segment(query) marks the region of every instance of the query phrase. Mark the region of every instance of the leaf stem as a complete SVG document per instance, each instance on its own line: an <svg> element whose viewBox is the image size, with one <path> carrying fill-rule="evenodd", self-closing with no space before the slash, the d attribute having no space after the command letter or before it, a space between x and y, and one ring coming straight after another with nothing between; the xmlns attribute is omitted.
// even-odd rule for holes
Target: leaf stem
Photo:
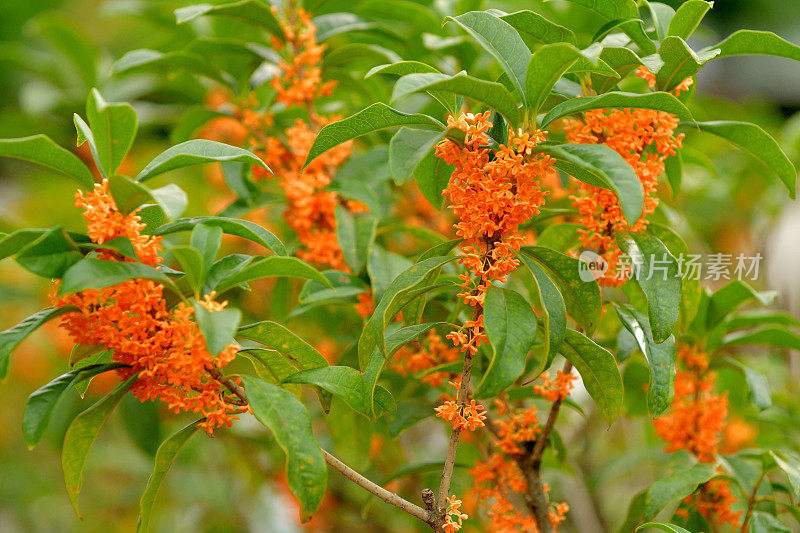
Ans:
<svg viewBox="0 0 800 533"><path fill-rule="evenodd" d="M748 523L752 514L755 504L757 500L757 492L767 473L765 469L761 473L755 484L752 492L749 499L747 509L742 524L741 533L748 533Z"/></svg>

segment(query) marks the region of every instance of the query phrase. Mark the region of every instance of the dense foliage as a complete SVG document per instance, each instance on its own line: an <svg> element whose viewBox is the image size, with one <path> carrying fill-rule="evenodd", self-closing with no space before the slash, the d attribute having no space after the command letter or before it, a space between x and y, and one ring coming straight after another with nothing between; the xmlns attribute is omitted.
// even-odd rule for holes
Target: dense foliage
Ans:
<svg viewBox="0 0 800 533"><path fill-rule="evenodd" d="M749 257L707 257L705 264L692 263L694 249L681 237L685 219L671 203L681 192L684 163L711 168L708 157L689 145L686 135L720 137L747 154L794 198L797 170L778 142L762 128L720 108L713 116L693 102L700 70L710 61L748 53L800 60L800 47L768 32L741 30L700 51L686 44L713 4L689 0L676 9L646 0L573 0L565 9L502 11L475 1L432 3L397 0L266 4L258 0L185 6L174 11L177 48L133 50L116 61L102 84L89 51L60 34L88 94L85 111L74 115L77 145L67 150L45 135L0 140L0 155L36 163L77 183L74 205L83 215L83 227L19 228L0 237L0 256L53 283L48 307L0 334L0 376L8 377L12 351L40 326L54 324L70 337L70 370L30 394L22 414L22 435L30 448L38 444L59 404L103 375L118 377L107 393L73 417L63 437L62 464L68 495L76 514L88 455L115 408L131 397L166 410L196 418L153 448L155 466L139 502L139 531L149 531L165 474L192 435L231 433L247 447L255 437L235 427L254 417L271 437L262 444L283 454L273 456L304 521L338 532L358 528L323 504L327 485L348 480L409 516L383 520L383 530L563 531L571 526L566 484L550 485L553 473L586 483L567 458L606 438L613 457L625 460L619 433L562 432L563 418L576 416L613 426L640 418L660 441L646 444L672 454L649 486L626 493L627 514L620 530L789 532L800 520L800 458L790 446L754 446L760 412L773 406L768 380L746 360L752 345L800 350L797 318L767 309L776 294L752 288L759 267ZM132 87L145 78L159 80L138 94L139 103L169 101L178 118L165 118L173 145L142 165L132 161L142 106L105 100L114 85ZM200 206L199 183L166 181L173 171L203 163L214 199ZM378 504L347 488L336 499L367 512ZM158 9L142 2L136 15L160 21ZM420 426L441 434L425 441Z"/></svg>

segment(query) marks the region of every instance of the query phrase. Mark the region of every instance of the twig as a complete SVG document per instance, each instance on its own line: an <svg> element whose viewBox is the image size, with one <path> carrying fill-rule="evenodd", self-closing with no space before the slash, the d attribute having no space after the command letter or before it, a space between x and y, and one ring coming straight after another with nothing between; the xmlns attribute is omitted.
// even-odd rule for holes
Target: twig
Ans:
<svg viewBox="0 0 800 533"><path fill-rule="evenodd" d="M748 523L752 514L755 504L757 500L757 494L758 490L766 475L766 471L762 471L754 486L753 490L749 499L747 509L742 524L741 533L747 533L748 529Z"/></svg>
<svg viewBox="0 0 800 533"><path fill-rule="evenodd" d="M435 528L436 518L433 513L422 508L387 490L368 479L325 450L321 449L327 464L347 478L382 500L404 511ZM206 369L210 376L224 386L242 402L247 405L248 401L245 391L232 379L223 375L219 368L209 364ZM423 501L426 495L423 490Z"/></svg>

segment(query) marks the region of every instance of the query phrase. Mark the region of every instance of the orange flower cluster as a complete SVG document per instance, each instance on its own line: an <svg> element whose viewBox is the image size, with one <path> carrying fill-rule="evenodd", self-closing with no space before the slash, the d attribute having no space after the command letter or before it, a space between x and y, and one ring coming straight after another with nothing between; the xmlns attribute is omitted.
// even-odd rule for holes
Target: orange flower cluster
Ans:
<svg viewBox="0 0 800 533"><path fill-rule="evenodd" d="M461 129L466 135L462 145L447 138L436 146L436 155L455 167L444 193L450 199L450 207L458 221L455 225L457 235L464 239L461 262L469 273L462 275L464 292L458 295L472 306L482 306L487 288L493 280L505 281L507 274L516 269L519 264L513 253L524 243L524 237L518 234L518 226L538 213L545 200L546 193L538 185L552 164L551 158L534 152L534 147L544 139L544 132L527 133L511 131L508 145L501 145L493 153L488 147L489 111L482 114L462 113L458 119L448 117L448 127ZM481 313L477 313L476 318L465 323L463 328L447 336L464 351L469 350L473 355L485 338Z"/></svg>
<svg viewBox="0 0 800 533"><path fill-rule="evenodd" d="M280 20L280 24L286 39L285 45L289 52L289 58L278 63L278 69L284 74L271 80L271 85L277 92L276 100L290 107L294 105L305 105L322 96L329 96L337 83L333 81L322 82L320 67L325 46L317 43L316 33L317 29L311 20L311 15L302 8L288 13L289 21ZM284 49L284 43L273 37L272 44L276 50ZM273 5L272 9L277 15L277 8Z"/></svg>
<svg viewBox="0 0 800 533"><path fill-rule="evenodd" d="M63 315L61 323L77 344L102 346L113 351L112 359L130 366L118 371L124 379L139 374L131 390L141 401L160 399L176 412L187 411L201 414L207 419L199 425L211 436L216 427L230 426L234 413L242 410L226 403L220 385L207 374L207 367L222 368L234 358L238 348L234 345L227 346L217 357L209 353L199 327L193 319L194 308L181 302L170 310L163 296L164 285L148 280L135 279L100 289L89 289L55 299L56 306L74 305L80 310ZM87 221L89 237L98 245L118 237L129 238L141 262L155 267L159 262L160 238L140 235L144 226L136 213L122 215L108 191L108 182L104 181L87 194L79 192L76 197L76 206L85 210L83 216ZM102 251L99 258L110 261L125 261L122 257L112 251ZM204 304L212 311L222 309L225 304L214 302L207 298Z"/></svg>
<svg viewBox="0 0 800 533"><path fill-rule="evenodd" d="M445 521L443 528L446 533L454 533L462 528L463 520L467 519L468 515L459 510L463 502L454 495L447 498L448 507L446 512Z"/></svg>
<svg viewBox="0 0 800 533"><path fill-rule="evenodd" d="M301 170L316 136L316 130L312 130L306 123L299 119L286 132L286 143L275 137L269 137L263 152L258 154L281 180L280 184L285 191L288 204L284 216L287 223L297 234L303 248L296 253L303 260L320 265L327 265L335 269L347 270L336 235L335 209L341 200L335 192L322 190L331 183L332 170L342 164L350 155L352 142L343 143L315 159L306 169ZM363 204L349 203L348 207L354 211L365 211ZM321 126L332 121L321 117L315 117ZM256 171L255 176L263 175Z"/></svg>
<svg viewBox="0 0 800 533"><path fill-rule="evenodd" d="M457 360L459 356L459 351L445 343L435 330L430 330L426 337L426 348L414 349L405 346L397 352L397 362L392 365L393 369L404 376L422 371ZM421 381L425 382L434 387L440 386L445 379L452 376L446 372L432 372L422 377Z"/></svg>
<svg viewBox="0 0 800 533"><path fill-rule="evenodd" d="M562 371L558 371L557 376L555 380L551 380L549 373L545 372L541 375L543 381L541 385L534 386L534 393L538 394L550 402L554 402L557 400L566 398L570 393L573 386L573 381L578 377L572 373L565 373Z"/></svg>
<svg viewBox="0 0 800 533"><path fill-rule="evenodd" d="M435 408L436 416L444 419L452 423L454 430L459 430L463 428L473 431L479 427L483 427L487 417L483 405L479 404L473 399L463 405L459 405L457 401L451 400L446 400L443 405ZM448 383L456 389L456 398L461 386L461 377Z"/></svg>
<svg viewBox="0 0 800 533"><path fill-rule="evenodd" d="M675 394L668 414L654 420L656 433L668 443L666 451L671 452L683 449L695 455L700 462L709 463L714 462L726 423L727 411L727 394L719 395L712 390L716 374L709 370L708 355L697 347L679 343L677 349L677 360L682 363L683 369L677 372L675 380ZM714 479L704 485L692 495L683 501L692 505L709 520L713 519L720 524L727 523L736 528L741 513L731 511L736 499L731 493L728 480Z"/></svg>
<svg viewBox="0 0 800 533"><path fill-rule="evenodd" d="M565 120L565 128L569 142L584 144L603 144L618 152L634 170L641 181L645 197L644 208L640 219L631 223L624 218L618 198L612 191L581 183L582 196L572 197L581 217L580 241L584 247L595 249L609 264L604 276L597 281L603 286L618 286L625 282L630 274L630 268L620 267L621 251L615 242L615 233L621 231L643 231L647 224L646 216L652 214L658 204L658 199L655 195L659 176L664 172L666 159L671 156L682 146L683 134L673 134L678 122L677 117L665 112L648 109L600 109L587 111L582 120ZM655 87L655 78L646 68L640 67L636 74L652 82L651 87ZM675 90L675 95L690 86L693 79L687 78Z"/></svg>

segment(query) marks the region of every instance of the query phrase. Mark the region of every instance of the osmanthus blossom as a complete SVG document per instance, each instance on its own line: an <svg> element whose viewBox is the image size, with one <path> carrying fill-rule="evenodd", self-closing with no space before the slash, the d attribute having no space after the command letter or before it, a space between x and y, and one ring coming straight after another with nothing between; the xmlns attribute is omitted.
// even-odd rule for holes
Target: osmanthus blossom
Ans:
<svg viewBox="0 0 800 533"><path fill-rule="evenodd" d="M75 305L79 310L63 315L61 325L78 345L101 346L107 350L113 350L112 360L128 366L116 370L124 380L136 374L137 378L131 389L133 395L143 401L162 400L175 412L188 411L202 415L206 419L199 425L211 436L217 427L228 426L244 408L227 402L219 383L208 374L208 368L221 369L233 360L238 350L236 345L229 345L216 355L209 353L205 340L194 317L194 307L183 302L169 308L163 293L165 286L152 280L134 279L99 289L89 289L55 298L56 306ZM124 237L131 241L139 261L156 268L161 261L161 238L141 234L145 227L137 213L122 214L109 192L109 183L105 180L88 193L79 192L76 196L76 207L83 208L89 236L95 244L101 245L115 238ZM109 250L102 250L98 258L108 261L134 261ZM200 304L212 311L221 310L227 304L213 301L213 295L208 295Z"/></svg>

